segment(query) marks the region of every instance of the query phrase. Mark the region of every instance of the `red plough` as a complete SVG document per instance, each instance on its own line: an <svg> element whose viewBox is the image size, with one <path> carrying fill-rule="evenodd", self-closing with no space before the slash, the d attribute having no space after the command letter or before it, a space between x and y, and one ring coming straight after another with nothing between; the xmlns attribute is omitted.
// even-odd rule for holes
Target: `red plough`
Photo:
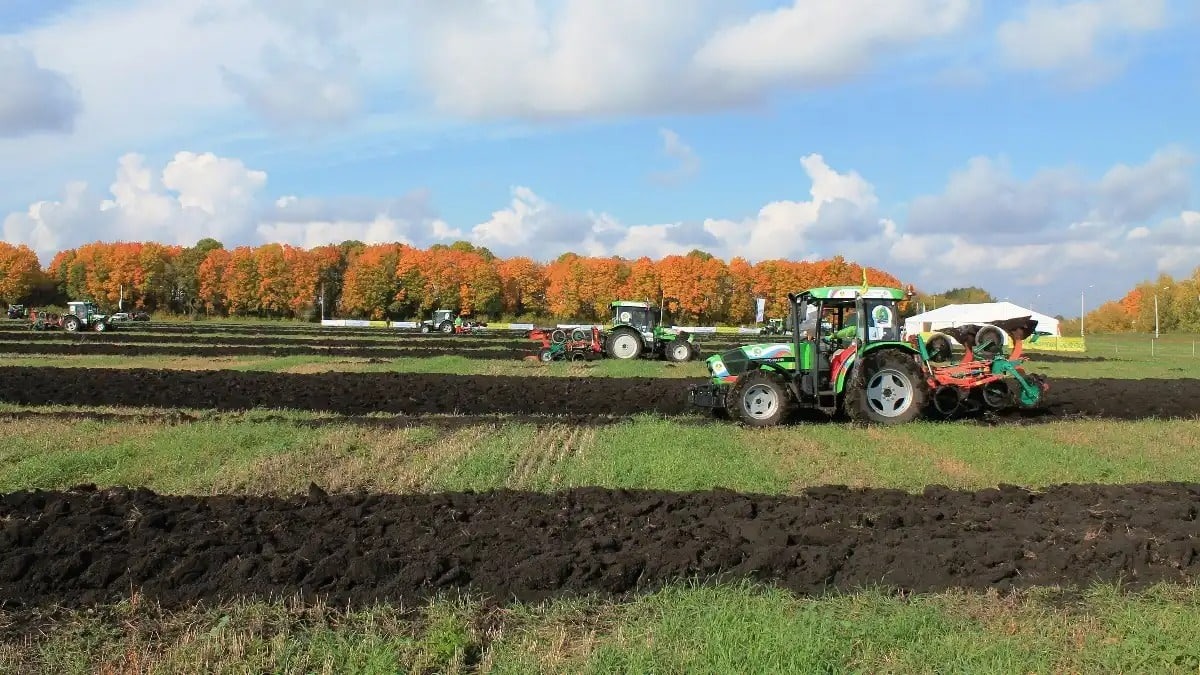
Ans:
<svg viewBox="0 0 1200 675"><path fill-rule="evenodd" d="M603 354L604 347L601 330L593 325L590 330L585 328L574 328L569 330L560 328L548 329L532 329L527 337L542 344L539 353L539 360L546 363L558 360L590 360Z"/></svg>

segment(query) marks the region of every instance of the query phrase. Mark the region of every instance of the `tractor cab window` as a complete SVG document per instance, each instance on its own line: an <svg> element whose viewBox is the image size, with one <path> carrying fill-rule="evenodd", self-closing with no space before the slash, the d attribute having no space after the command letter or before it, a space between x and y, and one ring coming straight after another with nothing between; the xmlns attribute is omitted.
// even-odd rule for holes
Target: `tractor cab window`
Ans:
<svg viewBox="0 0 1200 675"><path fill-rule="evenodd" d="M864 312L867 317L866 339L871 342L890 341L900 341L902 325L899 320L899 313L895 302L891 300L880 300L868 299L863 302Z"/></svg>
<svg viewBox="0 0 1200 675"><path fill-rule="evenodd" d="M639 307L618 306L614 308L613 323L629 325L647 332L650 328L650 312L647 308Z"/></svg>

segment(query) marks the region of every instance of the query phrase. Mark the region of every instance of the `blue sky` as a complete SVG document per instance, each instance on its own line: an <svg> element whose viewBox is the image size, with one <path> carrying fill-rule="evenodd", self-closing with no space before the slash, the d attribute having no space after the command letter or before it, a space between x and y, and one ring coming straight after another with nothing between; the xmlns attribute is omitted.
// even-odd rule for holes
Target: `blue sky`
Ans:
<svg viewBox="0 0 1200 675"><path fill-rule="evenodd" d="M890 270L926 290L973 284L1044 311L1077 314L1080 288L1095 283L1089 307L1163 271L1188 274L1200 261L1200 207L1194 155L1200 148L1200 49L1195 45L1200 9L1183 0L896 0L884 6L869 0L660 0L421 0L399 4L377 0L102 0L91 2L21 0L0 5L0 213L6 241L28 243L46 260L57 250L97 239L149 239L184 244L212 235L230 245L280 241L306 246L349 238L429 244L466 238L505 254L551 258L568 249L587 254L657 257L699 246L725 258L822 257L837 254Z"/></svg>

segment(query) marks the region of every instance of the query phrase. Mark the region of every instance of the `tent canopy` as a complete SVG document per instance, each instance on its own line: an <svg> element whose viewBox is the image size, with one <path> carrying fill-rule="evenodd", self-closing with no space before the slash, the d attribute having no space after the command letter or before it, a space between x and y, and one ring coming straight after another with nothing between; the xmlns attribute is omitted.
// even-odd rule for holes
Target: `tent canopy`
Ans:
<svg viewBox="0 0 1200 675"><path fill-rule="evenodd" d="M1058 319L1008 302L995 302L993 303L955 304L943 306L906 319L905 328L907 334L932 331L969 324L983 324L993 321L1030 316L1037 321L1037 330L1057 336L1061 335Z"/></svg>

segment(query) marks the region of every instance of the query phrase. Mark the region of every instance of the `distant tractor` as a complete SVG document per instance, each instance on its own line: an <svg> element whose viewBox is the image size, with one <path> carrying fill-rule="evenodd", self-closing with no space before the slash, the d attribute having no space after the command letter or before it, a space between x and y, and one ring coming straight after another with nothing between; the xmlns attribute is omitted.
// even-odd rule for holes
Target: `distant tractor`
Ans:
<svg viewBox="0 0 1200 675"><path fill-rule="evenodd" d="M60 328L68 332L77 332L89 330L97 332L103 332L112 328L111 317L101 312L98 306L90 301L74 301L67 303L67 312L61 315L39 311L35 311L30 314L30 328L37 330L44 330Z"/></svg>
<svg viewBox="0 0 1200 675"><path fill-rule="evenodd" d="M454 332L454 311L447 309L439 309L434 311L431 318L421 322L420 329L421 333L442 332L440 333L450 334Z"/></svg>
<svg viewBox="0 0 1200 675"><path fill-rule="evenodd" d="M663 311L647 302L615 301L610 304L612 311L612 324L605 338L605 352L608 357L625 360L637 359L642 356L662 357L673 362L684 362L696 359L700 356L699 348L693 343L693 336L685 331L677 331L668 327L668 322L663 321Z"/></svg>
<svg viewBox="0 0 1200 675"><path fill-rule="evenodd" d="M24 305L18 304L9 305L7 312L7 317L10 319L23 319L27 317L28 313Z"/></svg>
<svg viewBox="0 0 1200 675"><path fill-rule="evenodd" d="M445 309L438 309L433 312L431 319L423 321L420 328L422 333L440 332L444 334L461 334L475 332L482 328L486 328L487 324L463 319L461 314L456 316L453 310Z"/></svg>

